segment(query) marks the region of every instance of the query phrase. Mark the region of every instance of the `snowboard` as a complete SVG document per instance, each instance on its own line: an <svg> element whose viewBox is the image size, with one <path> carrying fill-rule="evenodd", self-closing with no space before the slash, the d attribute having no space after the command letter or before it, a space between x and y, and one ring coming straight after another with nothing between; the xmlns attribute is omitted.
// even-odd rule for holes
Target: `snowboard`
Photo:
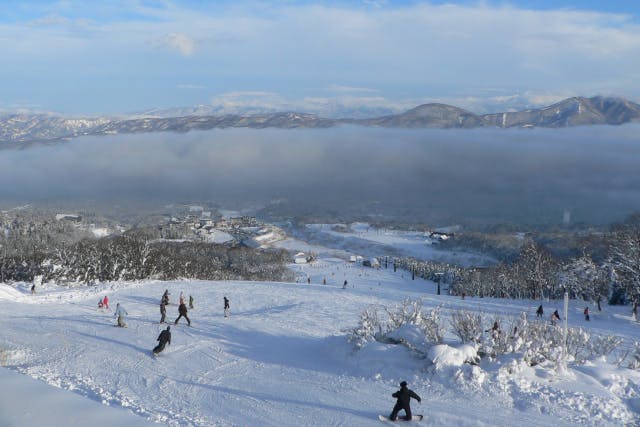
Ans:
<svg viewBox="0 0 640 427"><path fill-rule="evenodd" d="M381 415L378 416L381 421L393 422L414 421L420 421L423 419L423 415L415 414L413 416L412 414L412 419L410 420L405 419L403 416L399 416L395 421L390 420L389 417Z"/></svg>

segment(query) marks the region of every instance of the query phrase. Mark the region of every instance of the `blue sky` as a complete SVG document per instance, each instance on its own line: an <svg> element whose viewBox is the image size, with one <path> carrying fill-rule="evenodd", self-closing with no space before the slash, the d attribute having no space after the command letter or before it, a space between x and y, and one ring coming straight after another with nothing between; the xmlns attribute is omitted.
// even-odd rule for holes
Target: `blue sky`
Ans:
<svg viewBox="0 0 640 427"><path fill-rule="evenodd" d="M74 0L46 1L0 1L0 48L3 55L0 76L0 110L24 109L79 114L114 114L201 104L213 106L220 112L279 110L304 110L329 115L346 109L391 108L398 111L426 102L445 102L481 112L545 105L569 96L617 95L640 101L640 1L532 1L250 1L128 1L90 2Z"/></svg>

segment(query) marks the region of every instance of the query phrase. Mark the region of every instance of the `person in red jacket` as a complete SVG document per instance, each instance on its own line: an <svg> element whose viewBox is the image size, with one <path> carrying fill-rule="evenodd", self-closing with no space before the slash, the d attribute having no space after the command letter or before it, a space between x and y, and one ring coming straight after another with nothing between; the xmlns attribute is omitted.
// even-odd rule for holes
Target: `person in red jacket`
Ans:
<svg viewBox="0 0 640 427"><path fill-rule="evenodd" d="M410 406L411 397L421 402L421 398L412 390L408 389L406 381L402 381L400 384L401 389L391 395L395 398L398 399L389 417L390 421L396 421L399 410L404 410L406 415L402 419L408 420L412 420L412 414Z"/></svg>
<svg viewBox="0 0 640 427"><path fill-rule="evenodd" d="M109 300L108 296L105 295L103 299L103 307L107 309L109 309Z"/></svg>

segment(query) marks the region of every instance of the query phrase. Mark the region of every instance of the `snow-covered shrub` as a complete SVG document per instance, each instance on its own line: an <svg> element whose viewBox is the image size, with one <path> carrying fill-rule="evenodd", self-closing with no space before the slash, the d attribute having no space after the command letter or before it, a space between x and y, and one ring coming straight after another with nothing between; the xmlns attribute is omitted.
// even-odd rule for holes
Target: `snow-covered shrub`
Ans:
<svg viewBox="0 0 640 427"><path fill-rule="evenodd" d="M386 343L402 344L421 353L429 343L442 343L445 331L440 316L440 307L435 308L426 314L422 313L422 302L418 300L406 300L393 309L383 307L371 306L361 313L357 327L349 331L348 340L353 343L359 348L368 342L375 341Z"/></svg>
<svg viewBox="0 0 640 427"><path fill-rule="evenodd" d="M402 302L400 306L396 306L394 311L387 308L385 308L389 319L388 326L391 331L399 328L406 323L411 324L420 325L422 320L422 312L421 314L422 302L419 300L411 300L407 299Z"/></svg>
<svg viewBox="0 0 640 427"><path fill-rule="evenodd" d="M562 329L544 322L536 322L528 324L526 328L521 331L521 336L523 340L522 348L523 352L523 358L529 365L533 366L549 360L556 361L562 352L563 342Z"/></svg>
<svg viewBox="0 0 640 427"><path fill-rule="evenodd" d="M443 322L440 316L441 307L436 307L427 314L423 314L422 322L421 326L425 334L427 341L439 344L443 342L445 331L444 327Z"/></svg>
<svg viewBox="0 0 640 427"><path fill-rule="evenodd" d="M471 342L479 343L483 331L481 314L468 311L457 311L452 314L450 323L454 333L461 339L462 343Z"/></svg>
<svg viewBox="0 0 640 427"><path fill-rule="evenodd" d="M359 322L356 328L352 329L348 337L349 342L353 343L358 349L368 342L375 340L377 336L382 336L386 330L383 332L383 326L378 316L378 311L376 306L370 306L360 314Z"/></svg>
<svg viewBox="0 0 640 427"><path fill-rule="evenodd" d="M630 369L640 369L640 342L634 342L634 346L630 356L632 358L631 359L628 366Z"/></svg>
<svg viewBox="0 0 640 427"><path fill-rule="evenodd" d="M575 362L582 363L589 359L590 353L589 349L591 341L591 336L587 331L582 328L567 328L566 347L567 356L571 357ZM563 329L558 328L561 336L563 335Z"/></svg>
<svg viewBox="0 0 640 427"><path fill-rule="evenodd" d="M596 336L591 339L588 344L587 349L589 358L595 358L609 355L617 348L621 345L624 339L610 335L605 336Z"/></svg>

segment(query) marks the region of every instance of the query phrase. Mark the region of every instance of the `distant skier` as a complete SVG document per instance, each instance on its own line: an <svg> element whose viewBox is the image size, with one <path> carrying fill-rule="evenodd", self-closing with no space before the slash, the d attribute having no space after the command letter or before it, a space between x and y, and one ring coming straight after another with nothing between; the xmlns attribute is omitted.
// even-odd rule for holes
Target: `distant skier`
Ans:
<svg viewBox="0 0 640 427"><path fill-rule="evenodd" d="M553 314L552 312L551 319L551 321L554 326L559 320L560 322L560 317L558 312L556 309Z"/></svg>
<svg viewBox="0 0 640 427"><path fill-rule="evenodd" d="M162 296L161 301L164 302L165 305L168 305L169 303L169 291L167 290L165 290Z"/></svg>
<svg viewBox="0 0 640 427"><path fill-rule="evenodd" d="M396 398L397 401L389 417L390 421L396 421L399 410L404 410L406 415L402 419L408 420L412 420L412 414L410 406L410 402L411 398L415 399L419 402L421 402L421 398L412 390L408 389L406 381L402 381L400 384L401 389L392 394L392 397Z"/></svg>
<svg viewBox="0 0 640 427"><path fill-rule="evenodd" d="M194 307L193 308L194 299L192 295L189 295L189 309L193 309Z"/></svg>
<svg viewBox="0 0 640 427"><path fill-rule="evenodd" d="M348 283L346 279L343 284L343 285L342 289L346 289Z"/></svg>
<svg viewBox="0 0 640 427"><path fill-rule="evenodd" d="M171 345L171 337L170 326L167 326L166 330L161 331L160 335L158 336L157 341L159 341L159 343L153 350L153 354L157 354L163 351L166 345L167 344Z"/></svg>
<svg viewBox="0 0 640 427"><path fill-rule="evenodd" d="M229 299L225 296L224 297L224 317L229 317L230 307L229 303Z"/></svg>
<svg viewBox="0 0 640 427"><path fill-rule="evenodd" d="M35 283L33 284L32 285L30 291L31 289L31 293L32 295L36 293L36 287Z"/></svg>
<svg viewBox="0 0 640 427"><path fill-rule="evenodd" d="M108 296L105 295L103 299L103 307L107 309L109 309L109 300Z"/></svg>
<svg viewBox="0 0 640 427"><path fill-rule="evenodd" d="M584 309L584 310L583 314L584 312L585 319L586 321L590 321L589 309L588 306Z"/></svg>
<svg viewBox="0 0 640 427"><path fill-rule="evenodd" d="M104 305L103 304L103 300L101 297L98 302L98 309L102 309Z"/></svg>
<svg viewBox="0 0 640 427"><path fill-rule="evenodd" d="M188 313L187 308L187 306L183 303L179 305L179 315L177 319L175 320L174 324L178 325L177 324L181 317L185 317L186 321L187 320L189 327L190 325L190 320L187 314Z"/></svg>
<svg viewBox="0 0 640 427"><path fill-rule="evenodd" d="M117 317L117 326L120 327L126 327L125 319L128 314L126 310L119 304L121 303L117 303L116 309L114 313L114 317Z"/></svg>
<svg viewBox="0 0 640 427"><path fill-rule="evenodd" d="M166 305L164 301L161 301L160 306L160 310L161 316L160 323L165 323L166 317Z"/></svg>
<svg viewBox="0 0 640 427"><path fill-rule="evenodd" d="M543 307L541 304L536 311L536 315L538 318L542 318L544 313L543 311Z"/></svg>

